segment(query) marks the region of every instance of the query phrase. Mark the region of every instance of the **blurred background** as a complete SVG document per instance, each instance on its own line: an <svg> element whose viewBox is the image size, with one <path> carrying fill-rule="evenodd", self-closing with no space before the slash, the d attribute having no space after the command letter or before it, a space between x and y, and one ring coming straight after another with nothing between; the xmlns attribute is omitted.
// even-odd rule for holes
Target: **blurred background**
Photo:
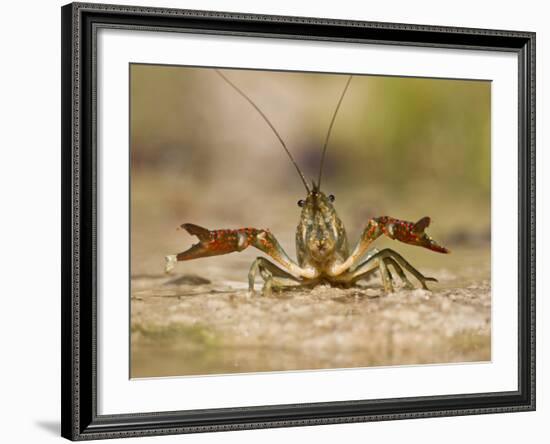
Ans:
<svg viewBox="0 0 550 444"><path fill-rule="evenodd" d="M433 218L432 232L448 243L473 243L486 240L490 230L490 82L369 76L354 76L336 119L328 149L323 176L323 191L336 195L336 208L354 240L371 216L388 215L414 221L427 214ZM211 229L247 226L264 227L291 233L291 239L278 239L293 250L293 231L300 216L296 201L305 196L303 185L275 136L256 111L211 69L145 65L131 65L131 145L133 248L139 254L141 236L155 242L183 222L193 222ZM346 75L336 75L237 70L224 70L226 74L256 102L279 131L307 178L317 177L321 150L331 117L346 80ZM183 239L181 234L171 239L169 253L177 245L172 241Z"/></svg>
<svg viewBox="0 0 550 444"><path fill-rule="evenodd" d="M439 243L453 250L451 255L441 255L385 239L378 240L375 246L393 246L422 271L430 271L449 285L466 285L469 280L490 278L491 82L479 81L354 75L333 127L324 169L322 191L336 195L335 206L347 229L352 246L371 217L385 215L412 221L430 215L433 225L427 230ZM270 228L291 257L295 257L294 236L300 213L297 201L305 196L304 186L274 134L257 112L210 68L132 64L131 69L131 245L132 295L139 300L152 280L163 277L163 256L185 250L197 240L175 228L186 221L212 229L247 227ZM307 178L317 178L323 143L334 109L347 79L346 75L223 69L224 73L253 99L278 130ZM239 253L177 264L176 273L216 282L245 282L249 265L259 253L252 249ZM135 328L145 319L132 317Z"/></svg>

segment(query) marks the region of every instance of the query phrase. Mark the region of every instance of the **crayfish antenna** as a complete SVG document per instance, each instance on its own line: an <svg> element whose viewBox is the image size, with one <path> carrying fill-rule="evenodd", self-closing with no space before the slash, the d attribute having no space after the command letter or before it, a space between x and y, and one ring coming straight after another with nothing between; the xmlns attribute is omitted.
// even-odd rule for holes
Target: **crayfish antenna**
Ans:
<svg viewBox="0 0 550 444"><path fill-rule="evenodd" d="M290 152L281 136L275 127L266 115L252 99L234 83L225 75L218 69L215 69L215 72L227 83L240 95L255 109L268 125L271 129L281 144L284 150L288 156L291 162L296 169L308 193L310 192L308 185L303 173L294 158Z"/></svg>
<svg viewBox="0 0 550 444"><path fill-rule="evenodd" d="M340 106L348 88L351 81L354 75L350 75L346 83L338 101L330 122L329 126L322 151L319 171L317 184L320 188L326 152L329 140L335 120L339 110Z"/></svg>

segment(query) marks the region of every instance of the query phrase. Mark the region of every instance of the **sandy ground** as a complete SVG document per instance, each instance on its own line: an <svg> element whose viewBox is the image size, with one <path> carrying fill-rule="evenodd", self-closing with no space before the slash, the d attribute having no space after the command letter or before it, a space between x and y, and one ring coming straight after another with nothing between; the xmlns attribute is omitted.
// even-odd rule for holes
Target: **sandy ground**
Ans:
<svg viewBox="0 0 550 444"><path fill-rule="evenodd" d="M162 256L158 255L157 273L136 273L132 275L131 326L131 377L146 377L294 370L483 361L491 360L491 316L490 261L488 248L458 249L450 255L439 255L405 246L407 252L411 251L423 258L423 273L438 278L439 283L429 283L432 291L397 289L393 294L384 294L378 276L356 288L344 290L321 286L311 290L276 292L269 296L248 294L246 278L253 252L199 260L178 264L174 274L167 276L161 272Z"/></svg>

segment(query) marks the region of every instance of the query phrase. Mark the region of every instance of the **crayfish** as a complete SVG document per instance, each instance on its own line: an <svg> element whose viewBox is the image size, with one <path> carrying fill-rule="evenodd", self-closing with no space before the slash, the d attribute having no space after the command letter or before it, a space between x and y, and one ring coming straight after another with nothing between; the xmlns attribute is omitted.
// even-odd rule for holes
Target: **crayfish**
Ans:
<svg viewBox="0 0 550 444"><path fill-rule="evenodd" d="M368 221L355 247L350 251L345 228L334 207L334 196L325 194L321 189L321 182L324 160L331 131L338 111L352 78L349 76L332 116L323 147L318 178L309 185L282 138L267 117L253 101L223 73L216 69L216 73L256 109L278 139L297 171L306 189L306 198L298 201L302 213L296 231L296 243L297 261L293 261L283 249L273 234L267 229L247 228L211 230L189 223L181 225L188 233L197 237L200 241L179 254L166 256L165 272L170 272L177 262L241 251L251 246L258 249L270 257L274 263L263 257L257 257L251 265L248 275L249 291L254 292L255 279L259 273L264 282L263 293L270 293L273 288L277 290L298 287L313 287L320 284L326 284L347 288L355 285L360 281L371 277L375 272L379 272L386 292L394 292L392 268L407 288L414 288L404 271L411 273L420 283L423 288L427 289L426 281L438 281L434 278L425 276L415 268L395 250L388 248L381 250L369 249L370 244L382 235L412 245L423 247L439 253L449 253L449 250L436 243L425 231L430 224L430 217L424 217L416 222L409 222L386 216L374 217Z"/></svg>

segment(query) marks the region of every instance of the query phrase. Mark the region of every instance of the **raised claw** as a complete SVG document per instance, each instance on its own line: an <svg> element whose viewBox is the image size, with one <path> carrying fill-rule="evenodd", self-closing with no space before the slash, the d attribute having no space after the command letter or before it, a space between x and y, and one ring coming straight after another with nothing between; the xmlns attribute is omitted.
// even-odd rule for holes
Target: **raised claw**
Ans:
<svg viewBox="0 0 550 444"><path fill-rule="evenodd" d="M431 219L425 216L415 223L401 220L386 216L382 216L374 219L383 233L392 239L395 239L408 244L419 246L441 253L450 253L448 249L440 245L429 236L424 230L430 225Z"/></svg>
<svg viewBox="0 0 550 444"><path fill-rule="evenodd" d="M181 224L181 228L185 229L189 234L197 236L200 241L185 251L176 255L177 261L182 261L211 256L226 254L237 251L241 251L253 243L257 236L262 230L252 228L232 229L211 230L189 223Z"/></svg>
<svg viewBox="0 0 550 444"><path fill-rule="evenodd" d="M303 268L290 259L273 234L267 229L246 228L211 230L190 223L186 223L179 226L190 234L198 237L199 241L188 249L173 256L167 256L165 269L168 273L175 264L173 257L178 261L185 261L205 257L227 254L233 252L239 252L249 247L254 247L271 257L278 265L275 275L299 281L303 278L310 279L317 277L317 270L309 266ZM253 290L253 279L250 285Z"/></svg>
<svg viewBox="0 0 550 444"><path fill-rule="evenodd" d="M250 246L258 249L265 253L275 260L291 276L311 277L315 272L309 269L303 269L293 262L284 251L272 233L266 229L247 228L231 229L210 230L190 223L186 223L179 226L190 234L198 237L199 242L193 245L188 249L174 256L176 261L183 261L212 256L227 254L233 252L239 252ZM169 272L175 263L172 256L168 256L166 260L166 271Z"/></svg>

